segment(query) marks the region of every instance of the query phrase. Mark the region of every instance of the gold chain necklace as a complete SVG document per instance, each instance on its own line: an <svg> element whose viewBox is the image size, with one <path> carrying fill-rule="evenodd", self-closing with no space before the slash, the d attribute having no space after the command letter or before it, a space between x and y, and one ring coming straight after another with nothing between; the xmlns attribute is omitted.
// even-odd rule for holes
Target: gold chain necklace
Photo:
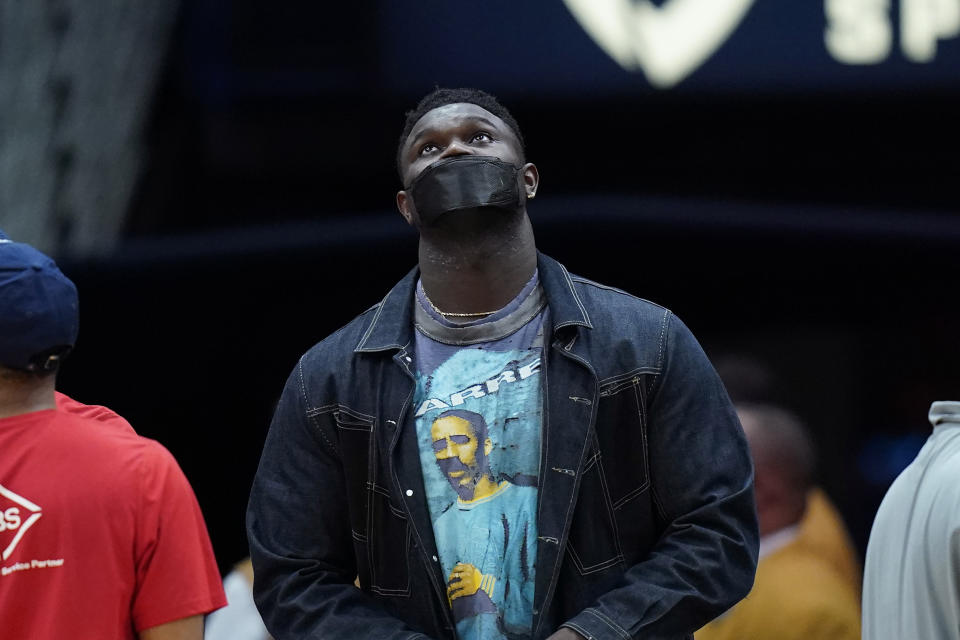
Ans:
<svg viewBox="0 0 960 640"><path fill-rule="evenodd" d="M456 313L458 312L444 312L437 308L427 295L424 289L420 289L423 293L424 298L435 312L446 317L464 317L462 318L481 317L491 315L496 312L493 311L489 312Z"/></svg>

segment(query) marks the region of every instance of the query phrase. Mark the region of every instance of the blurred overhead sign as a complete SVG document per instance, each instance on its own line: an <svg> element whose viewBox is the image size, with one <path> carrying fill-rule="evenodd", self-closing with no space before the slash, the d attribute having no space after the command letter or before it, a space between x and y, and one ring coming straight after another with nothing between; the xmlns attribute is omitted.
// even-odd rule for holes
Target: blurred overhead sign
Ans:
<svg viewBox="0 0 960 640"><path fill-rule="evenodd" d="M343 4L295 2L286 12L264 12L260 3L238 0L227 11L219 0L198 0L192 4L191 73L196 74L200 91L214 98L235 92L250 94L326 94L349 90L388 93L413 98L436 86L480 86L495 92L548 95L603 96L660 91L682 92L873 91L900 93L912 89L960 90L960 0L523 0L452 1L448 0L356 0ZM219 32L207 28L212 21L228 21L232 30Z"/></svg>
<svg viewBox="0 0 960 640"><path fill-rule="evenodd" d="M673 0L659 7L646 0L564 0L566 5L584 28L604 51L626 70L641 70L653 86L667 88L677 84L703 63L727 40L743 19L755 0Z"/></svg>
<svg viewBox="0 0 960 640"><path fill-rule="evenodd" d="M716 90L724 91L853 89L960 88L960 0L579 0L515 2L504 0L469 3L429 0L402 2L378 2L381 82L397 90L420 93L425 85L473 84L506 91L583 91Z"/></svg>
<svg viewBox="0 0 960 640"><path fill-rule="evenodd" d="M710 58L741 24L755 0L668 0L658 6L649 0L563 0L567 7L597 44L624 69L630 71L641 70L653 87L668 88L680 82ZM824 42L827 51L837 63L853 65L881 64L893 54L896 28L899 21L899 43L904 58L916 63L928 63L935 60L939 41L960 36L960 0L899 0L899 16L894 15L890 0L824 0L826 24Z"/></svg>
<svg viewBox="0 0 960 640"><path fill-rule="evenodd" d="M878 64L888 59L894 51L894 35L898 21L900 48L905 59L917 63L929 63L936 59L939 40L956 38L960 33L960 0L899 0L900 7L899 16L893 14L890 0L826 0L825 7L828 22L825 43L832 56L840 62L851 64ZM960 78L960 69L954 66L955 79Z"/></svg>

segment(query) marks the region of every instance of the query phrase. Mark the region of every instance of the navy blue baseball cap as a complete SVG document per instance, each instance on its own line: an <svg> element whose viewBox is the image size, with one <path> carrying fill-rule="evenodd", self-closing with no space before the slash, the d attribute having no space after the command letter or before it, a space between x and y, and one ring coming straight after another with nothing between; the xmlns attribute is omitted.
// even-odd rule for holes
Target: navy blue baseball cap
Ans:
<svg viewBox="0 0 960 640"><path fill-rule="evenodd" d="M57 364L74 346L78 331L78 297L75 285L59 269L52 259L29 245L11 241L0 229L0 364L8 368L30 371L42 371L56 368Z"/></svg>

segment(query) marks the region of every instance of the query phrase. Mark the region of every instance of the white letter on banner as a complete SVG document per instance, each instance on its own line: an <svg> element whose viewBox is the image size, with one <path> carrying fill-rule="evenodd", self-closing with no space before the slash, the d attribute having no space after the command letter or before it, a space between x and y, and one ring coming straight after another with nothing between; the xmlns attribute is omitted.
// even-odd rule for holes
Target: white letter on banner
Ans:
<svg viewBox="0 0 960 640"><path fill-rule="evenodd" d="M887 58L891 52L893 37L893 31L890 19L890 0L825 0L825 12L827 20L827 27L825 33L825 43L828 51L838 62L854 65L876 64Z"/></svg>
<svg viewBox="0 0 960 640"><path fill-rule="evenodd" d="M960 36L960 0L900 0L901 12L901 47L904 54L911 61L923 63L932 61L936 56L938 40Z"/></svg>

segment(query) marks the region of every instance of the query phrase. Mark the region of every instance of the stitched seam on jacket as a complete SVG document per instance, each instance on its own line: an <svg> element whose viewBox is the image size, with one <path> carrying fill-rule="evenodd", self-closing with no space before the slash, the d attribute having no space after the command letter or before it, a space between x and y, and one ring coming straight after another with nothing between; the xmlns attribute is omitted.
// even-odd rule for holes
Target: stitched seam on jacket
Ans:
<svg viewBox="0 0 960 640"><path fill-rule="evenodd" d="M618 510L627 503L644 493L650 484L649 479L643 485L631 491L616 501L613 505L614 511Z"/></svg>
<svg viewBox="0 0 960 640"><path fill-rule="evenodd" d="M566 549L579 573L584 576L604 570L621 562L625 561L624 557L620 555L616 555L611 558L589 566L585 566L583 561L572 545L568 542Z"/></svg>
<svg viewBox="0 0 960 640"><path fill-rule="evenodd" d="M313 425L315 433L318 433L326 445L339 457L340 453L336 445L327 437L317 419L316 416L308 416L309 421Z"/></svg>
<svg viewBox="0 0 960 640"><path fill-rule="evenodd" d="M635 384L633 379L641 375L660 374L660 369L656 367L639 367L626 373L608 377L598 382L601 395L610 395L614 392L608 388L618 388L618 384Z"/></svg>
<svg viewBox="0 0 960 640"><path fill-rule="evenodd" d="M365 346L365 344L376 325L383 308L383 303L386 299L386 295L382 301L376 305L376 311L370 324L357 346L356 349L361 351Z"/></svg>
<svg viewBox="0 0 960 640"><path fill-rule="evenodd" d="M664 357L665 337L667 325L671 314L669 310L664 310L664 314L661 323L660 335L658 341L658 354L657 365L658 371L662 371L664 364Z"/></svg>
<svg viewBox="0 0 960 640"><path fill-rule="evenodd" d="M592 326L592 323L588 314L577 293L570 275L566 268L562 265L560 265L565 279L568 285L576 303L580 310L586 323Z"/></svg>
<svg viewBox="0 0 960 640"><path fill-rule="evenodd" d="M624 558L621 544L619 530L613 505L606 479L606 472L602 461L599 457L597 462L600 481L604 500L606 504L608 517L612 527L616 556L618 558Z"/></svg>
<svg viewBox="0 0 960 640"><path fill-rule="evenodd" d="M632 636L625 630L615 623L612 619L595 609L591 608L588 608L583 611L593 615L606 624L625 640L633 640Z"/></svg>
<svg viewBox="0 0 960 640"><path fill-rule="evenodd" d="M578 633L586 638L586 640L594 640L594 636L582 627L574 622L568 621L560 626L568 627L578 632Z"/></svg>
<svg viewBox="0 0 960 640"><path fill-rule="evenodd" d="M305 407L306 408L308 407L308 403L306 391L305 386L303 370L303 361L304 357L301 357L298 361L298 379L300 387L301 396ZM309 417L310 414L309 409L306 409L306 412Z"/></svg>
<svg viewBox="0 0 960 640"><path fill-rule="evenodd" d="M571 274L570 277L573 281L583 285L592 286L599 289L621 294L630 298L649 304L655 308L667 310L664 306L645 298L640 297L621 289L607 285L602 284L585 277Z"/></svg>

